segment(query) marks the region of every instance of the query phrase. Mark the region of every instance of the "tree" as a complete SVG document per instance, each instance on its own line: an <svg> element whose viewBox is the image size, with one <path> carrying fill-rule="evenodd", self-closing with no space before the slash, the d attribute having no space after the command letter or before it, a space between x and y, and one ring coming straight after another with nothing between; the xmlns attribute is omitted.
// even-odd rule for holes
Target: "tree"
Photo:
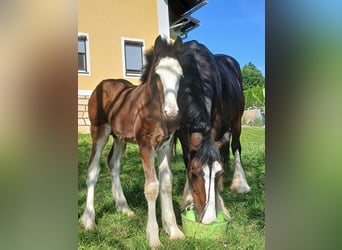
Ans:
<svg viewBox="0 0 342 250"><path fill-rule="evenodd" d="M262 75L261 71L257 69L255 65L250 62L242 68L243 84L243 89L246 90L257 86L264 87L265 85L265 79Z"/></svg>
<svg viewBox="0 0 342 250"><path fill-rule="evenodd" d="M264 92L264 88L260 86L255 86L257 87L253 87L244 91L245 101L245 108L256 107L260 107L264 109L265 105L265 99Z"/></svg>

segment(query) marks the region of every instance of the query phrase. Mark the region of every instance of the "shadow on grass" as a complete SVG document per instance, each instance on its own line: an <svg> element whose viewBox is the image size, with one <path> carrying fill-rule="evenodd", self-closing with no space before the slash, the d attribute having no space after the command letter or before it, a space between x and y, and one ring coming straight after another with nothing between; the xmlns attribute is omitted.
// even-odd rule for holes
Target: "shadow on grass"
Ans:
<svg viewBox="0 0 342 250"><path fill-rule="evenodd" d="M78 249L104 249L108 247L106 246L115 246L115 249L127 249L125 242L125 240L121 238L116 236L113 232L104 232L99 228L98 227L94 229L86 231L82 228L79 227L78 232L79 243L78 244Z"/></svg>

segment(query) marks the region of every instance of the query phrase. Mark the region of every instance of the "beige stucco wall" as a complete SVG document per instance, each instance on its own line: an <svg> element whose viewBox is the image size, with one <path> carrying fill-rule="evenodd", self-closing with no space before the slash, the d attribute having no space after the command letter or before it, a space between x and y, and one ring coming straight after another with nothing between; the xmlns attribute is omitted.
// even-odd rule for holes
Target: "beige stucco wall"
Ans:
<svg viewBox="0 0 342 250"><path fill-rule="evenodd" d="M93 90L102 79L111 78L124 78L122 63L122 58L121 37L140 39L144 40L145 44L145 49L149 49L153 44L155 38L158 34L158 21L157 0L151 0L144 1L138 0L99 0L95 1L83 0L78 0L78 32L89 33L90 66L91 76L78 74L78 89L85 90ZM135 83L139 83L139 78L125 78Z"/></svg>

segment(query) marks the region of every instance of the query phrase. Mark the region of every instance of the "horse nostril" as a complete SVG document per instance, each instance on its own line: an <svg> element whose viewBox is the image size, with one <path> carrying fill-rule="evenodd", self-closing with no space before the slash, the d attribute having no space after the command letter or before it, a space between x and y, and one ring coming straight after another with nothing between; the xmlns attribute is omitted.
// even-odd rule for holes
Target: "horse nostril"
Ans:
<svg viewBox="0 0 342 250"><path fill-rule="evenodd" d="M165 116L169 118L173 118L177 116L179 111L178 108L177 109L169 110L165 110L164 112Z"/></svg>

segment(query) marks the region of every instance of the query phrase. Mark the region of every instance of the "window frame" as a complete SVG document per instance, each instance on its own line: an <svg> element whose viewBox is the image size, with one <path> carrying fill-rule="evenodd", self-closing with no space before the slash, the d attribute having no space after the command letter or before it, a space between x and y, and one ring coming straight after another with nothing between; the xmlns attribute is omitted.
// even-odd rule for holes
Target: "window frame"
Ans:
<svg viewBox="0 0 342 250"><path fill-rule="evenodd" d="M137 73L133 71L135 70L130 71L127 69L126 50L126 44L133 45L140 45L141 47L141 60L142 66L143 68L144 62L145 41L143 39L129 38L125 37L121 37L122 57L122 63L123 77L134 78L140 78L142 74L142 68L141 71Z"/></svg>
<svg viewBox="0 0 342 250"><path fill-rule="evenodd" d="M85 75L90 76L91 72L90 67L90 58L89 39L89 35L88 33L78 32L78 40L81 37L85 37L85 61L86 59L85 65L86 69L84 70L82 70L78 69L78 74L81 75ZM78 53L79 55L79 52Z"/></svg>

